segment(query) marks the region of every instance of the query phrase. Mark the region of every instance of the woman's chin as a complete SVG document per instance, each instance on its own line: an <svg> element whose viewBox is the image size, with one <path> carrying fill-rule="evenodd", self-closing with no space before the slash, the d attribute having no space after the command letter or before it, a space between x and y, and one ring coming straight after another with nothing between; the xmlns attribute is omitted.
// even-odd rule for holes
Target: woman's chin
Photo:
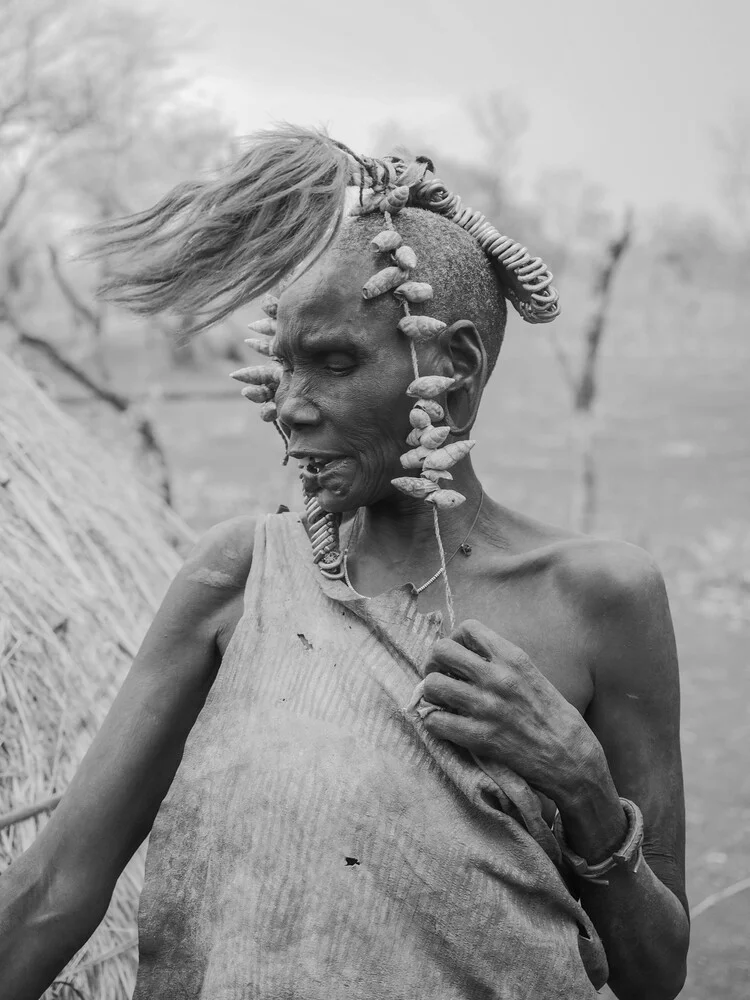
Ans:
<svg viewBox="0 0 750 1000"><path fill-rule="evenodd" d="M330 488L321 487L315 492L315 496L322 509L328 512L335 513L344 513L350 510L356 509L359 505L349 496L349 491L345 491L338 489L334 490Z"/></svg>
<svg viewBox="0 0 750 1000"><path fill-rule="evenodd" d="M321 507L328 512L341 513L354 509L360 505L357 499L354 481L354 477L349 475L331 474L323 472L311 483L312 491Z"/></svg>
<svg viewBox="0 0 750 1000"><path fill-rule="evenodd" d="M353 461L347 460L343 463L339 463L335 469L325 470L315 475L303 474L304 487L313 495L324 510L333 513L345 513L376 504L394 491L389 479L363 477Z"/></svg>
<svg viewBox="0 0 750 1000"><path fill-rule="evenodd" d="M353 512L362 507L371 507L382 501L392 494L392 488L388 489L389 484L378 490L357 488L357 484L353 484L346 488L338 487L334 489L326 486L319 486L315 493L316 498L321 507L328 512L345 514L349 512Z"/></svg>
<svg viewBox="0 0 750 1000"><path fill-rule="evenodd" d="M363 488L362 484L355 481L318 482L314 493L318 502L323 509L332 513L345 513L355 511L361 507L366 507L376 503L383 497L382 491Z"/></svg>

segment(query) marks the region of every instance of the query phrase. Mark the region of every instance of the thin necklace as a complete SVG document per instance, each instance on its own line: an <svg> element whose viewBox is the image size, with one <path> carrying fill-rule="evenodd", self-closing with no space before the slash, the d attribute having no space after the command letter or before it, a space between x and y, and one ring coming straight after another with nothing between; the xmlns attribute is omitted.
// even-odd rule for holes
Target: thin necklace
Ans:
<svg viewBox="0 0 750 1000"><path fill-rule="evenodd" d="M471 555L471 547L466 544L475 527L483 506L484 494L482 490L478 507L470 528L461 543L452 554L429 579L416 589L416 594L420 594L435 582L442 576L446 574L447 568L459 551L463 551L466 556ZM344 551L343 562L343 570L344 580L350 589L354 590L348 575L348 554L355 528L359 531L359 508L355 517L355 521L349 536L349 543Z"/></svg>

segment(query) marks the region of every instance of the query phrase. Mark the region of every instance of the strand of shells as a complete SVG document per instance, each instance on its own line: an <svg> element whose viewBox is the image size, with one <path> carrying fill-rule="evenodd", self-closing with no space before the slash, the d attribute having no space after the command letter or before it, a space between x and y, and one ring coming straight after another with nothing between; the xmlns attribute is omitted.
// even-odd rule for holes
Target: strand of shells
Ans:
<svg viewBox="0 0 750 1000"><path fill-rule="evenodd" d="M305 506L314 560L323 575L332 580L342 579L344 575L344 560L340 545L340 533L341 515L323 510L315 497L305 493ZM275 395L282 376L282 366L272 359L268 364L242 368L231 373L231 377L243 383L242 395L251 401L260 404L261 419L275 424L285 441L286 437L278 422L278 412L275 400ZM277 327L278 299L272 295L266 295L260 304L267 317L249 324L249 328L256 336L247 339L246 343L261 354L271 359L275 358L274 343Z"/></svg>
<svg viewBox="0 0 750 1000"><path fill-rule="evenodd" d="M427 315L412 315L410 305L421 305L433 299L433 289L428 283L411 280L418 263L416 252L404 244L392 221L408 200L409 187L401 185L384 194L370 189L352 214L359 215L380 210L384 215L386 228L371 241L376 254L391 253L392 264L379 270L363 287L362 294L366 301L391 291L405 312L398 325L399 330L410 340L415 376L406 393L416 400L410 412L411 430L407 438L409 450L401 456L401 464L406 471L420 470L420 476L409 475L392 479L392 484L405 495L424 500L438 510L456 508L466 500L458 491L441 487L441 480L452 480L449 469L469 453L476 442L468 440L446 443L451 429L446 425L436 427L435 422L443 419L445 411L437 399L456 381L452 378L434 375L419 376L415 346L440 335L447 328L445 323Z"/></svg>
<svg viewBox="0 0 750 1000"><path fill-rule="evenodd" d="M282 435L286 439L278 424L278 412L275 400L275 394L281 379L282 369L278 362L271 360L268 364L241 368L231 373L231 377L246 384L242 391L242 395L249 400L261 405L260 416L263 421L275 423ZM270 359L274 358L273 340L276 334L277 322L278 300L275 296L269 294L262 299L261 307L267 316L250 324L249 328L256 336L246 339L246 343L259 353Z"/></svg>

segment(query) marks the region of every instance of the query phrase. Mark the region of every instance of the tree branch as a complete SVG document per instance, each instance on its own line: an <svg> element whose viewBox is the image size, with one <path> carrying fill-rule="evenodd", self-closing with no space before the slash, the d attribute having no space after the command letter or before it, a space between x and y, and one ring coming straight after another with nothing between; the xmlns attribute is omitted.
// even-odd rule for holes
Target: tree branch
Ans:
<svg viewBox="0 0 750 1000"><path fill-rule="evenodd" d="M166 504L171 506L172 502L171 486L166 455L150 419L145 413L136 409L131 399L101 384L75 363L67 358L50 342L29 332L5 301L0 300L0 321L5 321L14 329L20 343L33 348L44 354L53 365L74 379L90 391L95 397L113 407L117 412L134 416L133 425L140 439L143 452L154 461L158 470L158 491Z"/></svg>
<svg viewBox="0 0 750 1000"><path fill-rule="evenodd" d="M704 912L712 908L719 903L750 888L750 876L734 883L722 890L714 893L705 898L691 909L690 914L692 920Z"/></svg>
<svg viewBox="0 0 750 1000"><path fill-rule="evenodd" d="M632 209L627 210L621 235L610 242L605 259L594 282L595 306L584 337L584 355L574 397L574 407L576 411L587 411L591 409L596 395L596 365L606 323L614 276L631 241L632 235L633 218Z"/></svg>
<svg viewBox="0 0 750 1000"><path fill-rule="evenodd" d="M24 53L23 66L20 75L23 81L18 94L0 109L0 129L10 122L17 111L29 102L30 96L33 62L33 50L36 37L37 21L32 17L27 26L23 49Z"/></svg>
<svg viewBox="0 0 750 1000"><path fill-rule="evenodd" d="M5 318L15 330L20 343L33 348L44 354L55 367L64 372L90 391L95 397L108 404L121 413L125 413L130 409L131 401L125 396L101 384L93 378L83 369L67 358L50 342L31 333L21 325L17 319L11 315L4 304Z"/></svg>
<svg viewBox="0 0 750 1000"><path fill-rule="evenodd" d="M13 214L21 200L28 186L32 170L32 166L27 166L22 172L18 179L15 189L6 203L0 212L0 233L8 225Z"/></svg>
<svg viewBox="0 0 750 1000"><path fill-rule="evenodd" d="M57 284L64 297L75 313L97 333L101 331L101 315L95 311L80 298L62 271L60 265L58 252L54 246L50 244L47 249L49 257L51 270Z"/></svg>
<svg viewBox="0 0 750 1000"><path fill-rule="evenodd" d="M170 475L165 453L158 439L151 419L143 411L134 409L134 426L141 439L144 449L153 459L157 468L158 491L165 504L172 507L173 503Z"/></svg>
<svg viewBox="0 0 750 1000"><path fill-rule="evenodd" d="M571 393L575 393L577 384L573 369L571 358L564 347L560 338L556 330L547 324L545 332L547 333L557 361L559 365L563 378Z"/></svg>

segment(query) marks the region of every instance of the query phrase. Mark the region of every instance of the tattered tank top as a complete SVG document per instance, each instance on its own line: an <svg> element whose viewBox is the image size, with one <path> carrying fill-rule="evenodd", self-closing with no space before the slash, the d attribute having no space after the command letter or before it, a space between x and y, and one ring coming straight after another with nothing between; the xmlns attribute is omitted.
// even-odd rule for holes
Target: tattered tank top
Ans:
<svg viewBox="0 0 750 1000"><path fill-rule="evenodd" d="M431 737L417 714L406 710L432 642L441 634L441 615L418 613L416 590L409 584L368 600L340 581L326 581L313 563L308 536L297 514L279 514L259 520L243 612L204 707L188 738L182 762L152 830L139 918L140 965L134 1000L535 1000L592 998L607 976L605 954L590 920L568 889L555 864L554 841L525 782L500 766L484 769L463 749Z"/></svg>

